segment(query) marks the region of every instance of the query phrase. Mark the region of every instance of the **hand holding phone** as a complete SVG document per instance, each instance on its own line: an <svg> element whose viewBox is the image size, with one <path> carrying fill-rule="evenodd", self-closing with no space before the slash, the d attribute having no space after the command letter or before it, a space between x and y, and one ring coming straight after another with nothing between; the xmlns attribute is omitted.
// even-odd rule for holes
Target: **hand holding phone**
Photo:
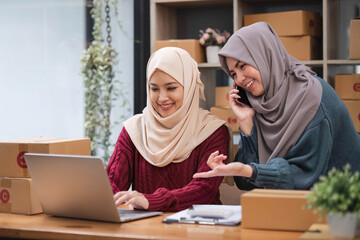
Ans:
<svg viewBox="0 0 360 240"><path fill-rule="evenodd" d="M240 91L237 94L241 97L236 99L237 101L247 105L251 107L252 107L247 97L245 90L240 87L241 86L236 85L236 89Z"/></svg>

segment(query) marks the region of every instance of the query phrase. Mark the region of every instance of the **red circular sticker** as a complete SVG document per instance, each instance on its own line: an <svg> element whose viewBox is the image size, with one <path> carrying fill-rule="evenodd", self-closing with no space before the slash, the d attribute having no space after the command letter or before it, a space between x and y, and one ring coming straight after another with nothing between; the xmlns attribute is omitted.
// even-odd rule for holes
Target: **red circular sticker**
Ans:
<svg viewBox="0 0 360 240"><path fill-rule="evenodd" d="M6 203L10 200L10 193L6 190L5 189L1 191L0 194L0 198L1 202Z"/></svg>
<svg viewBox="0 0 360 240"><path fill-rule="evenodd" d="M353 86L353 90L356 92L360 92L360 83L355 83Z"/></svg>
<svg viewBox="0 0 360 240"><path fill-rule="evenodd" d="M19 166L19 167L23 168L27 168L26 161L25 163L24 155L26 152L24 151L22 152L20 152L17 157L17 162Z"/></svg>

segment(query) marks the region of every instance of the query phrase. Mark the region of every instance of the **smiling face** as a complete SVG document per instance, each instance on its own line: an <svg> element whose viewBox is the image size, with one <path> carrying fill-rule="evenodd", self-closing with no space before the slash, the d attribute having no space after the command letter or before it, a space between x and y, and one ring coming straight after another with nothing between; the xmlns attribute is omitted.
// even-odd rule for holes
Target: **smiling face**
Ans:
<svg viewBox="0 0 360 240"><path fill-rule="evenodd" d="M164 72L157 69L152 75L149 82L149 93L151 101L157 112L163 117L168 117L175 113L182 105L184 93L184 87L177 81L172 77Z"/></svg>
<svg viewBox="0 0 360 240"><path fill-rule="evenodd" d="M237 85L241 87L255 96L260 96L264 94L264 89L262 81L260 72L255 68L247 64L236 59L230 57L226 57L226 63L229 70L229 73Z"/></svg>

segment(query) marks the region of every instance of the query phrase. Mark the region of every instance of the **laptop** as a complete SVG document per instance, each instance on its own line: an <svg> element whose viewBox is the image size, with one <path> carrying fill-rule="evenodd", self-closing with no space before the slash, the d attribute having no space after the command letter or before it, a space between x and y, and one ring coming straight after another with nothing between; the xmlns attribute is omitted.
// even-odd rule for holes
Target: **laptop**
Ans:
<svg viewBox="0 0 360 240"><path fill-rule="evenodd" d="M162 212L122 209L116 207L108 177L101 159L92 156L46 154L25 153L24 157L32 180L35 192L42 207L44 213L55 216L113 222L119 223L160 215Z"/></svg>

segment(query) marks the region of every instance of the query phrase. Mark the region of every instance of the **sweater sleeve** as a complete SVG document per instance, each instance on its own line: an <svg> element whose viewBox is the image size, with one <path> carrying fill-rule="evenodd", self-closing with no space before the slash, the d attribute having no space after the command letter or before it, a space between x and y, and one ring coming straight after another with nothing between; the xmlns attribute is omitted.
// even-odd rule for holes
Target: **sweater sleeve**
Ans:
<svg viewBox="0 0 360 240"><path fill-rule="evenodd" d="M282 189L307 189L311 188L314 182L318 179L321 174L324 174L328 166L328 162L332 141L331 131L329 123L326 118L321 118L319 121L313 122L307 127L295 146L291 148L284 158L279 157L272 159L266 164L259 164L257 159L237 159L240 161L248 164L251 160L251 164L255 166L257 170L257 175L254 184L260 187ZM239 180L239 178L234 180Z"/></svg>
<svg viewBox="0 0 360 240"><path fill-rule="evenodd" d="M245 164L249 164L258 163L258 154L257 133L255 125L255 123L250 134L244 134L239 128L240 134L240 139L238 145L238 152L236 153L235 160L236 162L240 162ZM233 176L236 184L239 189L244 190L251 190L255 188L259 188L261 186L258 186L252 181L249 178L237 176Z"/></svg>
<svg viewBox="0 0 360 240"><path fill-rule="evenodd" d="M219 193L218 189L224 177L215 177L206 179L196 178L192 179L188 184L181 188L170 190L163 188L158 188L153 194L144 194L149 202L149 210L172 211L179 211L187 208L194 204L212 204ZM222 126L216 131L206 140L202 144L198 146L199 153L197 157L197 172L209 171L210 169L207 164L208 156L217 150L222 154L228 155L229 137L229 133L226 127Z"/></svg>
<svg viewBox="0 0 360 240"><path fill-rule="evenodd" d="M124 191L128 190L132 182L134 169L134 165L133 163L135 147L132 143L131 139L127 132L125 128L123 128L120 134L116 143L114 151L110 159L106 169L110 182L113 192L116 193L119 191Z"/></svg>

